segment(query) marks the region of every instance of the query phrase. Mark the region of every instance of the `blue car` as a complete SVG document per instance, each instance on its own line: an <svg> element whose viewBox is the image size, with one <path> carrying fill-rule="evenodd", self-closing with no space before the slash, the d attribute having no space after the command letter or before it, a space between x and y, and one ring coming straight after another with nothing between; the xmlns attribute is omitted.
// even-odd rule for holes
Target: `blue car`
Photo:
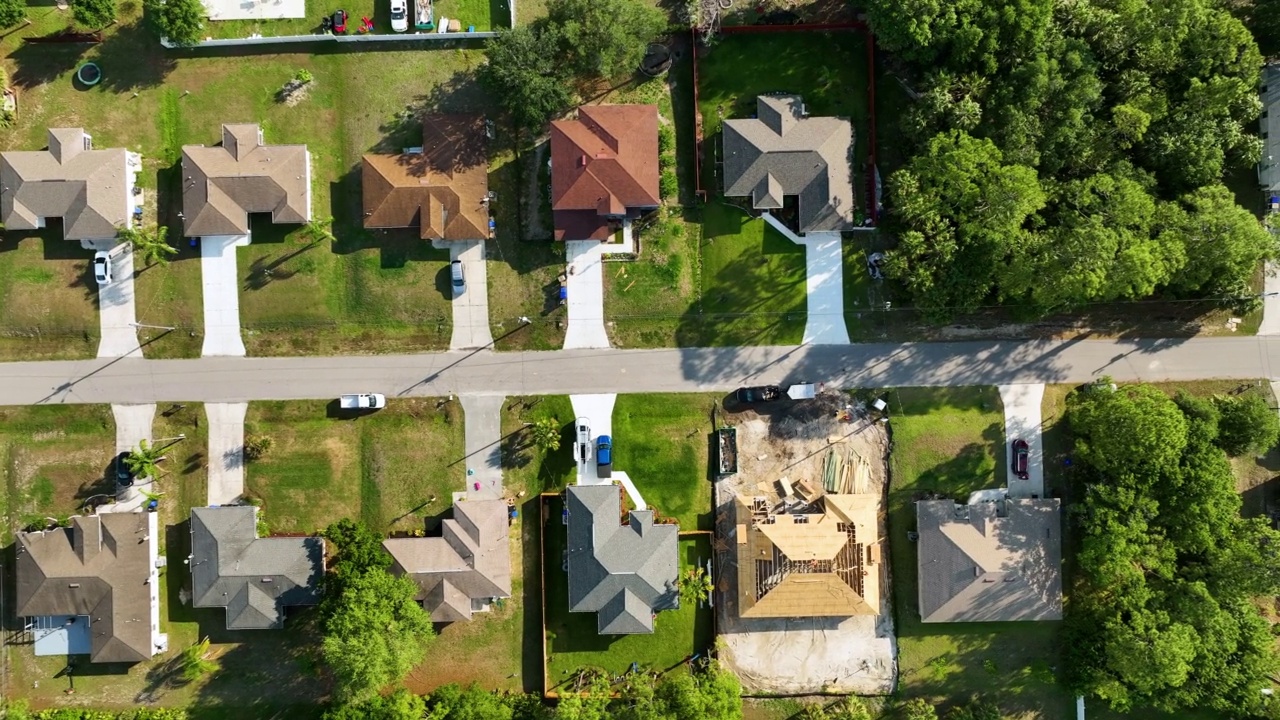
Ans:
<svg viewBox="0 0 1280 720"><path fill-rule="evenodd" d="M611 478L612 450L611 437L606 435L600 435L596 441L597 476L601 478Z"/></svg>

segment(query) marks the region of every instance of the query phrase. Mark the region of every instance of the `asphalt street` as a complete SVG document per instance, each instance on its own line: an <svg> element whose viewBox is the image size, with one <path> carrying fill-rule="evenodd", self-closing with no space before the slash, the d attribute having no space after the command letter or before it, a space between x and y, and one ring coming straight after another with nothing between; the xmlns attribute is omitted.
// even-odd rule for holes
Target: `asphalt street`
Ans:
<svg viewBox="0 0 1280 720"><path fill-rule="evenodd" d="M744 384L778 384L803 381L821 382L839 387L952 386L1024 383L1079 383L1107 374L1119 381L1173 381L1199 379L1273 379L1272 356L1280 363L1280 336L1179 339L999 341L640 350L613 349L507 353L482 350L413 355L276 358L209 357L179 360L124 358L0 364L0 404L79 403L234 402L271 399L327 398L350 392L380 392L395 396L568 394L647 392L727 391Z"/></svg>

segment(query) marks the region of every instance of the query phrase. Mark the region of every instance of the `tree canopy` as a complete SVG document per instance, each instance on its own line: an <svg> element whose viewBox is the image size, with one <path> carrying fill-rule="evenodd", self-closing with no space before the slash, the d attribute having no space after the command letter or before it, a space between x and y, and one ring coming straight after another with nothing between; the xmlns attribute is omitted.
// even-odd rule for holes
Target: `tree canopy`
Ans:
<svg viewBox="0 0 1280 720"><path fill-rule="evenodd" d="M905 62L906 77L920 94L905 123L914 152L886 181L887 226L900 237L900 246L888 254L887 271L905 284L917 305L946 318L986 302L1014 303L1040 314L1096 302L1160 296L1217 298L1241 294L1260 260L1276 255L1276 241L1221 183L1227 168L1256 162L1262 147L1251 128L1261 109L1257 89L1262 57L1247 27L1216 0L1087 0L1065 4L1041 0L870 0L867 11L879 44Z"/></svg>
<svg viewBox="0 0 1280 720"><path fill-rule="evenodd" d="M556 31L546 27L544 22L524 26L502 31L486 45L487 63L477 71L478 81L495 97L510 114L517 127L537 133L547 121L570 107L573 99L567 66L547 45L556 45Z"/></svg>
<svg viewBox="0 0 1280 720"><path fill-rule="evenodd" d="M1080 531L1079 574L1066 624L1067 677L1076 691L1098 697L1120 712L1149 706L1171 714L1197 707L1242 715L1257 711L1268 674L1280 669L1268 624L1249 600L1280 591L1280 559L1275 551L1280 535L1260 519L1243 520L1231 466L1222 447L1221 404L1183 395L1173 400L1151 386L1127 386L1114 390L1105 382L1076 392L1068 398L1067 412L1086 489L1078 516Z"/></svg>
<svg viewBox="0 0 1280 720"><path fill-rule="evenodd" d="M146 0L144 7L149 23L159 36L180 47L193 47L202 39L203 23L207 12L200 0Z"/></svg>
<svg viewBox="0 0 1280 720"><path fill-rule="evenodd" d="M557 29L562 55L556 60L568 62L579 77L610 79L636 72L649 44L667 27L663 13L653 5L635 0L550 0L547 4L547 26Z"/></svg>
<svg viewBox="0 0 1280 720"><path fill-rule="evenodd" d="M18 0L0 0L0 27L6 28L15 25L24 19L26 11L26 4Z"/></svg>
<svg viewBox="0 0 1280 720"><path fill-rule="evenodd" d="M100 29L106 26L116 19L117 11L116 0L72 0L70 4L73 18L80 24L93 29Z"/></svg>

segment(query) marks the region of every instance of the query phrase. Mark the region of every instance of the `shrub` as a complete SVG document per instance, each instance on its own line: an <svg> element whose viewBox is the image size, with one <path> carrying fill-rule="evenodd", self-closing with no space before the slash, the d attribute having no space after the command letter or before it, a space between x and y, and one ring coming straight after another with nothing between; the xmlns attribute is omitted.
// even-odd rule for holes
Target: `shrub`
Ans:
<svg viewBox="0 0 1280 720"><path fill-rule="evenodd" d="M678 179L674 171L668 169L661 174L660 181L660 194L663 199L671 198L678 194Z"/></svg>
<svg viewBox="0 0 1280 720"><path fill-rule="evenodd" d="M244 456L247 461L254 461L258 460L268 453L274 447L274 442L273 438L267 435L255 434L251 434L245 437L244 450Z"/></svg>

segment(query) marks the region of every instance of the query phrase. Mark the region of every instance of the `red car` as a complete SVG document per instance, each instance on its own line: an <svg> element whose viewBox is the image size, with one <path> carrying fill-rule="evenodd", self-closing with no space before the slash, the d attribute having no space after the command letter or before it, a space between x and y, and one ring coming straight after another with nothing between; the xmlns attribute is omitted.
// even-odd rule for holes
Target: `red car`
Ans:
<svg viewBox="0 0 1280 720"><path fill-rule="evenodd" d="M333 13L331 21L332 23L332 29L335 34L344 34L348 28L346 26L348 15L345 10L339 10Z"/></svg>
<svg viewBox="0 0 1280 720"><path fill-rule="evenodd" d="M1012 457L1011 468L1015 475L1020 479L1025 480L1029 478L1028 468L1029 462L1029 447L1027 441L1020 439L1012 441Z"/></svg>

